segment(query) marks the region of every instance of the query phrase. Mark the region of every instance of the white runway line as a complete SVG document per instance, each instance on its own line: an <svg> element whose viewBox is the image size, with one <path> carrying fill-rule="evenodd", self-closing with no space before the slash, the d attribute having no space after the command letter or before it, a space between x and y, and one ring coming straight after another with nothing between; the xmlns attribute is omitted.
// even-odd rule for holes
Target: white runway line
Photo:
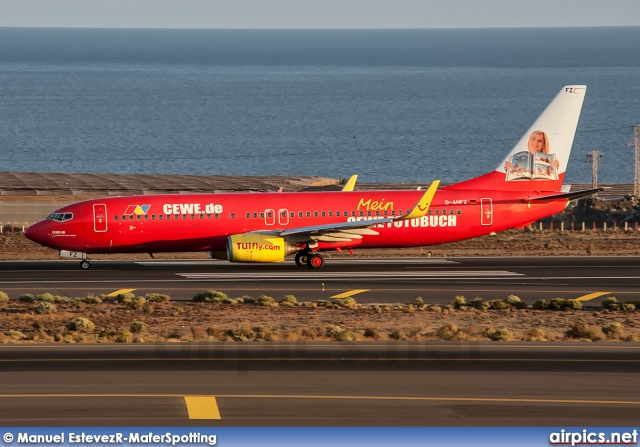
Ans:
<svg viewBox="0 0 640 447"><path fill-rule="evenodd" d="M333 279L379 279L424 278L449 278L453 277L463 279L467 278L524 276L523 274L507 271L441 271L437 272L423 271L417 272L357 272L307 273L293 274L250 272L229 274L221 273L195 272L197 273L176 273L176 275L191 279L211 279L230 280L235 278L239 280L245 280L284 279L289 280L312 279L322 279L326 278Z"/></svg>

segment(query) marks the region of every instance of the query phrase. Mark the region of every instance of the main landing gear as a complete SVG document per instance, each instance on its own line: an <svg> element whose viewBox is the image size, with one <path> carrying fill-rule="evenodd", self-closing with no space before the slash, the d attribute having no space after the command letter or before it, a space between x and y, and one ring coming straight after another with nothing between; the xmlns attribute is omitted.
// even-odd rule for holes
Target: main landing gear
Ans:
<svg viewBox="0 0 640 447"><path fill-rule="evenodd" d="M307 251L303 250L298 252L295 257L295 261L298 266L301 267L305 265L312 269L319 269L323 267L325 263L324 257L320 254Z"/></svg>
<svg viewBox="0 0 640 447"><path fill-rule="evenodd" d="M81 269L83 270L87 270L89 269L91 265L90 266L90 261L86 259L83 259L79 264Z"/></svg>

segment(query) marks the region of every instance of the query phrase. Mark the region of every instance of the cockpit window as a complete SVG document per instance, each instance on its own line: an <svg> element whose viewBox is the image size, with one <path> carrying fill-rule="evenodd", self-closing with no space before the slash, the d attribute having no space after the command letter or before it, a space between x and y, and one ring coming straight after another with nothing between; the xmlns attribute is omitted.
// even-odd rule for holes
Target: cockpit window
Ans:
<svg viewBox="0 0 640 447"><path fill-rule="evenodd" d="M47 220L54 220L60 222L62 222L70 220L73 218L73 213L51 213L47 218Z"/></svg>

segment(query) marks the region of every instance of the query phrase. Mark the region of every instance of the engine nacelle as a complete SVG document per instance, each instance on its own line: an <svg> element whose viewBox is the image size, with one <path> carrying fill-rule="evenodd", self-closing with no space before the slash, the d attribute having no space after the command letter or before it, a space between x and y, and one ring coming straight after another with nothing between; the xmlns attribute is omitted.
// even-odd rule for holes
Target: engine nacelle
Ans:
<svg viewBox="0 0 640 447"><path fill-rule="evenodd" d="M282 262L287 256L299 250L295 244L288 243L282 237L257 233L246 233L230 236L227 240L227 259L231 262Z"/></svg>

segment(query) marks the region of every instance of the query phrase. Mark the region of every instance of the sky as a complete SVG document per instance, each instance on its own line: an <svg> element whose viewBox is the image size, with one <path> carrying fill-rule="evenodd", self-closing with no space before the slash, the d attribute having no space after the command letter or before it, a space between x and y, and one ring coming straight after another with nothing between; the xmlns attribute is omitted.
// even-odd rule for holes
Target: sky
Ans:
<svg viewBox="0 0 640 447"><path fill-rule="evenodd" d="M480 28L535 27L614 26L640 26L640 0L0 0L0 27L91 27L114 28L239 28L262 29L387 28Z"/></svg>

